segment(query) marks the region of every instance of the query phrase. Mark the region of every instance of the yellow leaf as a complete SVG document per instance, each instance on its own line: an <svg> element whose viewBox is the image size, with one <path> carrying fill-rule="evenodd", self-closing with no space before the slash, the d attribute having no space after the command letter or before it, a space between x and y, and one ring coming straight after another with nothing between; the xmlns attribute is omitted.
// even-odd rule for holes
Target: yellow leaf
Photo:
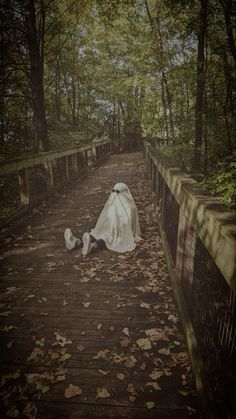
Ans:
<svg viewBox="0 0 236 419"><path fill-rule="evenodd" d="M151 409L155 407L155 403L151 401L150 401L146 403L147 409Z"/></svg>
<svg viewBox="0 0 236 419"><path fill-rule="evenodd" d="M142 350L146 350L151 349L152 345L149 339L147 338L141 338L136 341L136 342L138 345Z"/></svg>

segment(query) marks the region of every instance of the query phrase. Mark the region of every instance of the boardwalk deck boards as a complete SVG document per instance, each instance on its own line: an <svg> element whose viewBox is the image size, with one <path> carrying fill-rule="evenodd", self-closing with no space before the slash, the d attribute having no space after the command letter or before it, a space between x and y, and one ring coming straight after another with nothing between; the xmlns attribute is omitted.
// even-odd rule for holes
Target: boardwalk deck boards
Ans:
<svg viewBox="0 0 236 419"><path fill-rule="evenodd" d="M3 417L36 417L41 419L50 418L135 418L184 419L190 417L198 417L190 364L162 248L157 244L158 230L151 203L149 188L145 178L141 155L137 153L111 156L101 167L92 169L86 180L76 182L60 191L50 205L43 205L9 231L9 235L1 240L1 295L0 308L1 330L1 394ZM80 249L69 252L64 247L63 234L65 227L71 227L73 232L79 235L93 227L112 187L118 181L128 183L138 207L143 238L134 251L122 255L104 249L83 259ZM67 398L64 391L68 388L76 389L80 394Z"/></svg>

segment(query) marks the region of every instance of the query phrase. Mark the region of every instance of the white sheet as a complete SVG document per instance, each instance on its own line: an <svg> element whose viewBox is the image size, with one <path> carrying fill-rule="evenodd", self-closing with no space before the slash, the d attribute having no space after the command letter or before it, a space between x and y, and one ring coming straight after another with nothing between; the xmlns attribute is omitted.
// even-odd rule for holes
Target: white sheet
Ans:
<svg viewBox="0 0 236 419"><path fill-rule="evenodd" d="M97 221L95 228L91 230L91 233L95 239L102 238L105 242L107 248L114 251L121 253L134 250L137 242L141 240L141 231L139 221L138 211L134 200L127 185L123 183L117 183L113 189L121 192L117 193L112 191Z"/></svg>

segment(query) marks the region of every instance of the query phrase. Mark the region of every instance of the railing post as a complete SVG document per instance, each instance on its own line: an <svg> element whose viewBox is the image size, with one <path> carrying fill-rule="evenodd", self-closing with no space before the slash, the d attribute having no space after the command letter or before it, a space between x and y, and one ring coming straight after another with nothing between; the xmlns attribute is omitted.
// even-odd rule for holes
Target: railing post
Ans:
<svg viewBox="0 0 236 419"><path fill-rule="evenodd" d="M53 165L52 161L49 161L44 163L44 167L46 174L47 189L50 190L52 190L54 187L53 167Z"/></svg>
<svg viewBox="0 0 236 419"><path fill-rule="evenodd" d="M86 169L88 166L88 150L84 150L86 151L83 151L83 155L84 165Z"/></svg>
<svg viewBox="0 0 236 419"><path fill-rule="evenodd" d="M77 153L73 155L73 163L76 175L78 174L78 153Z"/></svg>
<svg viewBox="0 0 236 419"><path fill-rule="evenodd" d="M29 205L30 199L30 189L28 175L28 171L26 168L19 171L19 180L20 192L21 204L24 205Z"/></svg>
<svg viewBox="0 0 236 419"><path fill-rule="evenodd" d="M96 161L97 163L100 159L99 158L99 146L97 146L95 150L96 150Z"/></svg>
<svg viewBox="0 0 236 419"><path fill-rule="evenodd" d="M184 288L188 288L187 293L191 290L193 280L194 264L196 245L196 234L193 228L190 224L186 216L180 208L179 212L179 216L178 233L177 239L176 262L175 268L176 272L176 277L178 282L183 284Z"/></svg>
<svg viewBox="0 0 236 419"><path fill-rule="evenodd" d="M66 171L66 177L68 180L70 176L69 175L69 156L67 156L65 157Z"/></svg>

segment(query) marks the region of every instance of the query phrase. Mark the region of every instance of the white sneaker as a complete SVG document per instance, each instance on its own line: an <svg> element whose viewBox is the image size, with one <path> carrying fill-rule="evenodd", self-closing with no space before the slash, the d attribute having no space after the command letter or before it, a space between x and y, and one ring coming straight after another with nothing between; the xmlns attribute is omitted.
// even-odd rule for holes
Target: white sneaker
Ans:
<svg viewBox="0 0 236 419"><path fill-rule="evenodd" d="M66 247L69 251L75 248L76 242L77 239L73 236L71 229L67 228L64 233L65 245Z"/></svg>
<svg viewBox="0 0 236 419"><path fill-rule="evenodd" d="M91 238L90 234L86 232L86 233L83 234L82 239L83 245L82 252L83 256L84 256L88 255L91 251L92 249L91 242Z"/></svg>

